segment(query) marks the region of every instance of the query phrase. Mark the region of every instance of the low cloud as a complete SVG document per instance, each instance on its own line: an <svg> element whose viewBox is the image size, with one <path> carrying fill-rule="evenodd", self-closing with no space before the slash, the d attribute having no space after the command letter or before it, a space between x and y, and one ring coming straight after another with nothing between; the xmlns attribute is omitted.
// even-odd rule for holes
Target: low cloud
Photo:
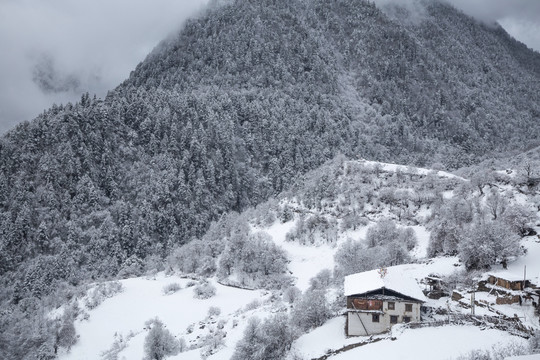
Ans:
<svg viewBox="0 0 540 360"><path fill-rule="evenodd" d="M208 0L95 0L91 1L53 0L1 0L0 5L0 48L3 52L0 61L0 133L5 132L19 122L32 119L52 104L78 100L84 91L101 97L128 77L130 71L163 39L171 32L178 31L187 18L193 16L205 6Z"/></svg>

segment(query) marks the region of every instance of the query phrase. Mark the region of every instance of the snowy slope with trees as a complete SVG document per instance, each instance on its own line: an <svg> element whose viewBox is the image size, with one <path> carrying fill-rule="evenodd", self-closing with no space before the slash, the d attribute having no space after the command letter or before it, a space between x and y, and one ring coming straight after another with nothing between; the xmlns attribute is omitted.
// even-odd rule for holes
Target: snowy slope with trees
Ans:
<svg viewBox="0 0 540 360"><path fill-rule="evenodd" d="M338 158L306 176L304 181L288 192L241 214L230 214L213 224L205 236L180 247L170 256L166 272L121 281L122 291L92 308L88 308L89 294L76 301L78 312L74 327L81 338L60 359L123 359L140 358L148 354L150 334L156 326L152 319L159 319L174 346L168 354L170 359L273 359L312 359L331 354L337 359L348 359L376 352L390 358L402 353L413 358L432 358L440 349L448 359L471 359L480 353L498 359L502 356L528 353L530 342L521 335L539 329L538 318L531 305L496 305L494 294L478 293L478 298L491 305L476 308L476 313L488 317L518 314L522 327L498 328L489 323L478 325L465 317L470 311L464 302L449 299L453 290L463 292L475 288L474 283L484 278L485 271L515 273L526 263L532 271L539 271L540 242L536 236L528 236L504 216L518 205L529 211L529 221L521 226L535 226L536 212L531 199L534 191L524 194L504 177L480 188L470 180L447 173L394 165ZM446 294L438 299L427 299L423 320L434 325L417 329L398 326L389 334L376 335L374 340L360 337L346 338L344 332L343 275L387 266L389 272L403 274L417 280L419 289L427 291L426 277L438 277L447 283ZM489 257L485 247L475 255L487 257L471 268L467 233L460 234L451 247L437 254L429 253L442 241L439 233L441 208L455 226L466 227L478 222L514 233L517 238L513 250L507 253L494 244L500 257ZM500 209L496 221L488 198L495 193L488 191L490 187L504 194L505 207ZM406 193L397 200L387 192L373 191L369 201L361 201L371 186ZM408 207L408 216L403 216L403 209ZM421 355L413 351L424 347ZM452 318L448 324L439 323Z"/></svg>

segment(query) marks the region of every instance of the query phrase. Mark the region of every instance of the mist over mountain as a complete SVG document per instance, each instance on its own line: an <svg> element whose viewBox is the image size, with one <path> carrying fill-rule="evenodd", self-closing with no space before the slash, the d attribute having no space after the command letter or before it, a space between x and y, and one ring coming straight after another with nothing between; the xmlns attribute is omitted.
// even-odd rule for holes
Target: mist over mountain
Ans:
<svg viewBox="0 0 540 360"><path fill-rule="evenodd" d="M367 1L238 0L214 4L205 14L188 22L181 32L163 41L131 74L129 78L101 100L84 95L79 103L53 107L31 122L20 125L0 139L0 249L1 301L15 307L29 299L43 298L65 284L75 285L92 278L138 275L160 263L173 247L201 236L221 214L251 207L288 188L299 176L339 154L397 163L457 169L507 152L524 150L536 145L540 130L540 55L510 37L500 26L487 26L440 2L419 2L420 12L390 5L383 11Z"/></svg>

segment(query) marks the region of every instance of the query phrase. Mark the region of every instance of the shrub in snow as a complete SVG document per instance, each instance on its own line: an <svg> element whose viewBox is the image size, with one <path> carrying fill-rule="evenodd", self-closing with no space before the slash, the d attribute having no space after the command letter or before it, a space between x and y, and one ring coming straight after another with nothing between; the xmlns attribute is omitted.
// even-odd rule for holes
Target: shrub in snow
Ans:
<svg viewBox="0 0 540 360"><path fill-rule="evenodd" d="M100 305L105 299L110 298L119 293L123 291L123 285L118 281L110 281L112 282L101 283L89 291L88 295L85 300L84 305L89 309L93 309Z"/></svg>
<svg viewBox="0 0 540 360"><path fill-rule="evenodd" d="M478 271L468 271L462 270L460 271L456 271L449 275L442 278L443 290L446 294L451 294L453 290L466 290L475 289L478 284L478 279L482 274Z"/></svg>
<svg viewBox="0 0 540 360"><path fill-rule="evenodd" d="M237 344L231 360L243 360L247 359L254 360L277 360L284 359L291 346L295 338L295 335L286 315L279 314L261 323L259 319L255 318L250 319L244 333L243 337Z"/></svg>
<svg viewBox="0 0 540 360"><path fill-rule="evenodd" d="M309 244L320 244L335 243L337 240L338 229L337 222L334 218L329 219L324 216L316 214L317 215L312 215L306 218L302 217L298 220L294 227L286 235L286 240L299 243L304 245Z"/></svg>
<svg viewBox="0 0 540 360"><path fill-rule="evenodd" d="M200 338L199 343L199 347L202 347L201 354L202 357L205 358L219 351L225 344L224 339L226 337L226 333L221 329L216 330L212 329L210 333Z"/></svg>
<svg viewBox="0 0 540 360"><path fill-rule="evenodd" d="M536 330L532 337L529 340L529 345L531 352L536 353L540 353L540 330Z"/></svg>
<svg viewBox="0 0 540 360"><path fill-rule="evenodd" d="M334 276L336 281L341 281L344 276L377 268L405 263L409 261L410 257L404 244L394 241L388 243L384 245L366 248L361 242L348 239L338 249L334 257L335 261Z"/></svg>
<svg viewBox="0 0 540 360"><path fill-rule="evenodd" d="M135 255L132 255L125 260L122 264L121 268L118 275L121 278L129 278L141 276L144 272L145 268L145 263L142 259Z"/></svg>
<svg viewBox="0 0 540 360"><path fill-rule="evenodd" d="M291 286L287 288L286 288L283 293L283 300L288 303L292 304L296 302L300 297L301 299L302 294L299 288L295 286Z"/></svg>
<svg viewBox="0 0 540 360"><path fill-rule="evenodd" d="M328 301L327 302L325 291L321 290L307 290L302 297L294 306L291 316L291 322L296 326L304 331L323 325L332 315Z"/></svg>
<svg viewBox="0 0 540 360"><path fill-rule="evenodd" d="M500 344L495 344L492 349L492 359L497 360L504 360L510 357L525 355L529 354L531 349L526 346L523 346L523 344L515 341L511 341L510 343L502 345Z"/></svg>
<svg viewBox="0 0 540 360"><path fill-rule="evenodd" d="M178 339L178 352L184 352L188 350L189 348L187 344L185 339L182 337Z"/></svg>
<svg viewBox="0 0 540 360"><path fill-rule="evenodd" d="M516 342L510 342L512 343L501 345L494 345L491 351L487 350L473 350L466 354L459 356L456 360L503 360L509 358L509 357L525 355L529 353L529 349L528 349L521 344Z"/></svg>
<svg viewBox="0 0 540 360"><path fill-rule="evenodd" d="M118 354L126 348L128 344L129 339L133 337L134 335L132 332L126 339L121 335L116 334L114 335L114 339L115 339L110 349L107 350L101 353L101 360L118 360Z"/></svg>
<svg viewBox="0 0 540 360"><path fill-rule="evenodd" d="M275 244L267 233L262 232L258 232L253 234L239 233L232 236L218 263L218 275L222 279L234 274L242 285L253 287L280 288L286 283L290 282L290 277L287 273L287 259L285 251Z"/></svg>
<svg viewBox="0 0 540 360"><path fill-rule="evenodd" d="M535 214L529 209L521 205L514 205L508 207L505 212L501 216L501 220L507 224L512 230L522 236L527 235L532 224L536 219Z"/></svg>
<svg viewBox="0 0 540 360"><path fill-rule="evenodd" d="M162 290L162 293L165 295L170 295L180 290L181 288L181 286L177 283L170 283L172 284L165 285Z"/></svg>
<svg viewBox="0 0 540 360"><path fill-rule="evenodd" d="M221 309L219 307L211 306L208 310L208 317L219 316L221 313Z"/></svg>
<svg viewBox="0 0 540 360"><path fill-rule="evenodd" d="M61 347L65 348L69 351L74 344L76 343L78 338L74 324L74 320L76 316L76 311L75 307L74 307L65 311L61 319L57 322L56 326L55 345L54 344L56 354L56 347Z"/></svg>
<svg viewBox="0 0 540 360"><path fill-rule="evenodd" d="M200 299L207 299L213 297L216 293L216 288L210 283L206 282L202 282L194 287L194 297Z"/></svg>
<svg viewBox="0 0 540 360"><path fill-rule="evenodd" d="M342 217L340 226L341 230L341 231L345 231L350 230L350 229L355 230L360 227L366 226L369 224L369 220L354 213L349 213Z"/></svg>
<svg viewBox="0 0 540 360"><path fill-rule="evenodd" d="M170 332L170 331L166 329L163 323L157 319L153 319L145 323L146 326L152 327L145 338L144 343L145 360L161 360L168 356L175 355L180 352L180 344Z"/></svg>
<svg viewBox="0 0 540 360"><path fill-rule="evenodd" d="M245 306L245 311L248 311L253 310L261 306L261 304L259 300L257 299L255 299L249 303Z"/></svg>
<svg viewBox="0 0 540 360"><path fill-rule="evenodd" d="M168 260L170 265L176 268L186 274L195 274L203 276L207 276L211 275L215 272L216 268L215 260L211 253L211 249L205 241L198 239L196 239L174 250Z"/></svg>
<svg viewBox="0 0 540 360"><path fill-rule="evenodd" d="M385 245L387 242L391 241L396 238L397 238L398 234L397 228L395 224L392 220L387 219L383 219L376 224L368 228L366 236L366 243L369 248L381 245Z"/></svg>
<svg viewBox="0 0 540 360"><path fill-rule="evenodd" d="M428 257L434 257L440 255L456 255L458 251L459 237L460 232L464 230L452 222L443 219L438 221L431 232L427 250Z"/></svg>
<svg viewBox="0 0 540 360"><path fill-rule="evenodd" d="M445 200L438 211L438 217L431 225L431 231L428 249L428 256L433 257L439 255L456 255L458 252L458 247L460 239L460 235L464 229L468 227L474 219L475 215L478 215L478 204L474 205L475 201L466 201L461 197L457 197L449 200Z"/></svg>
<svg viewBox="0 0 540 360"><path fill-rule="evenodd" d="M509 259L522 254L523 250L520 245L520 238L505 224L499 221L494 221L475 224L461 234L459 249L459 256L461 260L465 265L467 270L482 269L488 268L495 263L501 263L505 267Z"/></svg>
<svg viewBox="0 0 540 360"><path fill-rule="evenodd" d="M53 360L57 358L57 357L54 351L54 347L49 343L45 343L41 345L37 351L37 359L42 360ZM105 358L104 360L110 360Z"/></svg>
<svg viewBox="0 0 540 360"><path fill-rule="evenodd" d="M197 282L192 280L190 280L186 285L187 288L192 287L197 285Z"/></svg>
<svg viewBox="0 0 540 360"><path fill-rule="evenodd" d="M285 223L290 221L294 219L294 214L291 207L288 205L286 204L281 207L279 214L279 219L281 223Z"/></svg>
<svg viewBox="0 0 540 360"><path fill-rule="evenodd" d="M409 227L401 230L398 236L398 243L404 244L409 252L411 250L417 245L418 242L415 231L411 228Z"/></svg>
<svg viewBox="0 0 540 360"><path fill-rule="evenodd" d="M310 289L315 290L326 290L332 283L333 278L332 277L332 272L328 269L323 269L314 277L310 279Z"/></svg>
<svg viewBox="0 0 540 360"><path fill-rule="evenodd" d="M270 199L256 206L256 208L251 211L251 215L252 221L254 221L257 226L264 227L268 227L272 225L276 220L276 210L278 207L277 201L274 199Z"/></svg>

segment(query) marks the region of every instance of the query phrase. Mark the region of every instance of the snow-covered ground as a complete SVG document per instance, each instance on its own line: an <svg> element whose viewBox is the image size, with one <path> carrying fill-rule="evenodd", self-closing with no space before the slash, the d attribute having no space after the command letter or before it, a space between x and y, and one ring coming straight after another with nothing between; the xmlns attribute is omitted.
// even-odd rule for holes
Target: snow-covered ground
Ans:
<svg viewBox="0 0 540 360"><path fill-rule="evenodd" d="M143 353L143 342L146 335L145 321L158 317L174 335L183 335L190 324L196 324L205 319L211 306L219 307L221 311L220 317L224 319L232 319L234 313L241 309L256 299L263 299L263 292L246 290L223 286L214 282L216 289L216 295L209 299L204 300L193 298L193 287L185 287L190 280L172 276L166 276L161 273L151 278L134 278L121 281L124 290L115 296L106 300L95 309L88 311L89 316L88 320L76 320L76 330L80 337L76 345L72 347L70 352L61 356L61 360L92 360L101 358L101 353L109 349L117 336L121 335L124 339L129 338L127 348L119 353L119 358L134 359L141 358ZM172 283L177 283L183 288L172 295L164 295L162 291L165 286Z"/></svg>
<svg viewBox="0 0 540 360"><path fill-rule="evenodd" d="M521 338L509 335L503 331L491 329L484 330L473 326L460 326L451 325L442 327L432 327L416 329L406 329L395 327L391 334L383 334L372 338L382 338L383 340L354 348L345 352L334 355L331 359L339 360L360 359L409 359L413 360L452 359L474 350L489 350L497 346L502 346L514 343L520 346L525 346L526 341ZM310 359L321 357L331 350L337 350L349 345L363 342L369 339L365 337L346 338L344 332L345 318L336 318L329 321L324 325L299 338L293 345L293 351Z"/></svg>
<svg viewBox="0 0 540 360"><path fill-rule="evenodd" d="M489 350L496 346L503 346L514 342L520 346L525 346L526 340L518 337L510 336L505 332L492 329L485 330L472 326L451 326L411 329L398 333L392 332L396 339L382 341L356 348L344 353L336 355L332 360L353 360L367 358L413 360L452 359L465 354L473 350Z"/></svg>

